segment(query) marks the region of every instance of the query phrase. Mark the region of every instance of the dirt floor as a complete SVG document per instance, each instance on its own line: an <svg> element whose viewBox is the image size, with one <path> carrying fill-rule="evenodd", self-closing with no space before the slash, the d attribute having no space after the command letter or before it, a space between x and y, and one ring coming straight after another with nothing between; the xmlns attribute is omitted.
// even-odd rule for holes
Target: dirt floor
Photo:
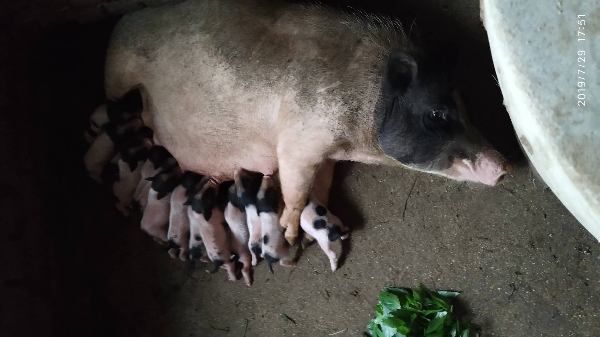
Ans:
<svg viewBox="0 0 600 337"><path fill-rule="evenodd" d="M87 116L102 98L101 60L111 22L84 25L70 24L54 30L37 42L26 64L32 96L27 115L13 117L6 137L29 140L25 145L10 148L11 155L30 153L27 160L9 165L42 174L32 181L14 175L3 184L5 191L19 184L21 199L2 199L2 214L24 210L10 219L14 225L2 240L2 262L8 272L2 275L2 316L0 326L10 336L50 335L97 336L362 336L366 323L372 318L380 289L387 286L416 287L421 283L434 290L457 290L470 318L482 327L485 336L600 336L600 245L573 217L525 164L493 77L494 71L479 14L478 1L466 0L453 4L441 0L428 2L410 1L379 7L361 6L369 10L396 13L410 24L413 17L424 36L458 45L460 86L474 123L499 150L520 165L495 188L453 181L408 170L339 162L332 192L332 211L354 229L344 249L341 268L331 273L327 257L315 244L304 252L295 268L276 267L272 275L263 262L254 270L254 284L250 289L241 281L229 282L224 271L209 275L206 264L171 260L167 253L139 230L139 220L122 218L106 195L86 177L81 161L83 151L82 132ZM29 221L44 223L42 229L22 225L21 215Z"/></svg>

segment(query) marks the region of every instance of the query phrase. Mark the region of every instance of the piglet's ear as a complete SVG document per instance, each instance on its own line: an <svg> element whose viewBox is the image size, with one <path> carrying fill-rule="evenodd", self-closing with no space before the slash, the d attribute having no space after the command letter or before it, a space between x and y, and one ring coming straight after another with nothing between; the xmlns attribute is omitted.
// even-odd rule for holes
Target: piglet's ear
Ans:
<svg viewBox="0 0 600 337"><path fill-rule="evenodd" d="M395 96L402 94L410 85L412 81L416 78L418 69L416 60L410 54L400 51L391 51L385 73L385 88L391 92L389 93Z"/></svg>

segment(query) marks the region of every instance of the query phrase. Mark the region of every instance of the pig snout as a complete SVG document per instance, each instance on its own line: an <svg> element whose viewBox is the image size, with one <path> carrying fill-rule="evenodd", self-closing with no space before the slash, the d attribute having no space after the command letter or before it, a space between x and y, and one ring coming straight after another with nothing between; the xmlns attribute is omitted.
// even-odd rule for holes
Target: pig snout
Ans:
<svg viewBox="0 0 600 337"><path fill-rule="evenodd" d="M491 186L495 186L500 179L506 174L512 172L512 167L496 150L484 150L477 154L474 159L466 158L455 158L450 168L442 172L443 174L460 181L469 181L482 183Z"/></svg>

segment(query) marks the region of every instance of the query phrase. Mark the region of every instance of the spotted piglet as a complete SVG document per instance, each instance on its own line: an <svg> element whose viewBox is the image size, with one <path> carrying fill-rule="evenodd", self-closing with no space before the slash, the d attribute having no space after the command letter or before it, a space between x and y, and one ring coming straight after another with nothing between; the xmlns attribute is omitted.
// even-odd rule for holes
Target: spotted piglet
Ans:
<svg viewBox="0 0 600 337"><path fill-rule="evenodd" d="M295 264L289 259L290 251L290 247L280 230L279 219L282 208L282 198L271 176L264 176L256 199L256 208L260 218L261 222L262 251L264 258L267 262L271 273L273 273L272 265L278 262L283 266L292 266Z"/></svg>
<svg viewBox="0 0 600 337"><path fill-rule="evenodd" d="M148 153L152 146L150 138L137 134L136 137L141 137L138 139L133 139L128 141L123 144L121 150L117 156L118 158L117 164L118 172L117 178L112 187L113 193L117 199L116 206L125 216L128 216L131 203L135 192L140 182L142 177L141 173L142 167L148 156Z"/></svg>
<svg viewBox="0 0 600 337"><path fill-rule="evenodd" d="M250 268L251 264L251 253L248 246L249 234L246 215L244 206L238 198L235 185L229 187L228 196L228 202L225 208L224 213L225 219L231 231L231 251L238 255L238 259L243 265L242 270L242 274L247 285L250 286L251 284Z"/></svg>
<svg viewBox="0 0 600 337"><path fill-rule="evenodd" d="M92 114L90 118L90 125L85 134L85 138L90 144L99 135L103 133L105 126L109 123L119 125L140 115L143 108L143 104L140 89L132 89L124 95L122 99L116 102L110 101L97 108Z"/></svg>
<svg viewBox="0 0 600 337"><path fill-rule="evenodd" d="M198 231L209 258L215 266L213 273L217 272L220 267L224 266L228 274L229 280L236 281L235 266L231 259L231 255L229 247L229 237L224 216L222 211L217 205L217 199L218 185L215 181L211 180L204 183L200 191L190 198L187 203L189 204L188 213L190 223L190 227L193 232L194 237ZM201 255L193 249L200 250L200 246L196 246L192 249L190 254L194 257ZM191 238L193 240L198 238Z"/></svg>
<svg viewBox="0 0 600 337"><path fill-rule="evenodd" d="M153 177L146 179L152 182L148 195L147 202L141 221L141 228L158 242L162 244L168 241L167 235L170 215L170 196L172 192L179 184L182 173L178 166L168 171L163 171Z"/></svg>
<svg viewBox="0 0 600 337"><path fill-rule="evenodd" d="M183 175L179 184L171 194L170 205L169 227L167 236L169 248L168 249L169 255L173 258L178 257L183 261L187 260L189 253L190 231L190 225L188 213L188 205L185 204L192 194L195 187L204 176L193 172L186 171Z"/></svg>
<svg viewBox="0 0 600 337"><path fill-rule="evenodd" d="M146 179L153 177L163 170L168 171L178 166L177 162L165 148L161 146L153 146L149 151L147 160L143 164L141 168L141 179L133 195L133 199L131 207L133 211L139 211L143 212L147 203L148 197L152 182Z"/></svg>
<svg viewBox="0 0 600 337"><path fill-rule="evenodd" d="M304 231L316 239L322 249L328 257L330 261L332 271L337 270L338 258L332 247L331 243L340 239L345 240L349 234L349 229L334 215L324 206L316 201L316 199L311 197L307 205L301 214L301 226Z"/></svg>
<svg viewBox="0 0 600 337"><path fill-rule="evenodd" d="M262 244L261 240L262 236L261 224L261 220L256 207L256 197L260 188L262 175L259 173L252 172L241 169L234 172L234 179L237 198L245 210L249 233L248 246L251 252L252 261L252 265L256 266L258 262L258 258L262 256Z"/></svg>
<svg viewBox="0 0 600 337"><path fill-rule="evenodd" d="M84 164L92 179L101 182L100 178L105 166L109 163L116 153L115 145L123 142L124 140L129 138L144 127L143 121L139 118L135 118L123 124L119 125L109 124L105 132L98 136L93 142L84 156Z"/></svg>
<svg viewBox="0 0 600 337"><path fill-rule="evenodd" d="M188 206L187 211L190 227L189 256L189 260L199 260L203 262L212 263L207 257L206 248L204 245L201 234L201 228L199 222L197 221L190 215L191 205L194 201L195 196L210 179L209 177L204 177L190 189L190 193L187 200L183 205ZM207 199L204 203L213 202ZM202 209L210 207L208 205ZM209 198L208 194L205 198Z"/></svg>

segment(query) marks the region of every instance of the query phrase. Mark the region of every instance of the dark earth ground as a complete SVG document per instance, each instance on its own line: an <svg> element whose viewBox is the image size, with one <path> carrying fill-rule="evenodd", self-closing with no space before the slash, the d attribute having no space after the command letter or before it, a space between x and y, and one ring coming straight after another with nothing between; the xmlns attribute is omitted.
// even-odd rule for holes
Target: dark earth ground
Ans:
<svg viewBox="0 0 600 337"><path fill-rule="evenodd" d="M500 151L521 165L496 188L458 182L402 169L346 163L337 164L331 209L353 228L342 266L332 274L327 258L316 245L304 252L296 268L276 267L272 276L263 262L255 270L253 287L227 281L226 273L208 274L206 264L173 260L139 230L139 222L121 217L105 194L86 177L81 161L84 148L81 138L87 115L102 99L101 59L111 24L107 22L86 25L70 24L52 30L33 46L29 59L5 52L3 76L9 79L20 78L22 67L28 69L27 82L4 82L4 93L17 93L17 88L27 88L32 96L13 94L15 112L2 114L2 214L7 235L1 237L0 335L5 336L329 336L360 336L373 313L380 289L387 286L417 287L421 281L429 288L458 290L470 316L488 336L600 336L600 245L529 171L518 147L494 77L494 72L476 0L464 0L456 3L438 0L429 2L407 1L386 5L365 5L351 0L344 3L369 10L396 14L409 24L415 16L423 36L458 45L462 94L475 124Z"/></svg>

